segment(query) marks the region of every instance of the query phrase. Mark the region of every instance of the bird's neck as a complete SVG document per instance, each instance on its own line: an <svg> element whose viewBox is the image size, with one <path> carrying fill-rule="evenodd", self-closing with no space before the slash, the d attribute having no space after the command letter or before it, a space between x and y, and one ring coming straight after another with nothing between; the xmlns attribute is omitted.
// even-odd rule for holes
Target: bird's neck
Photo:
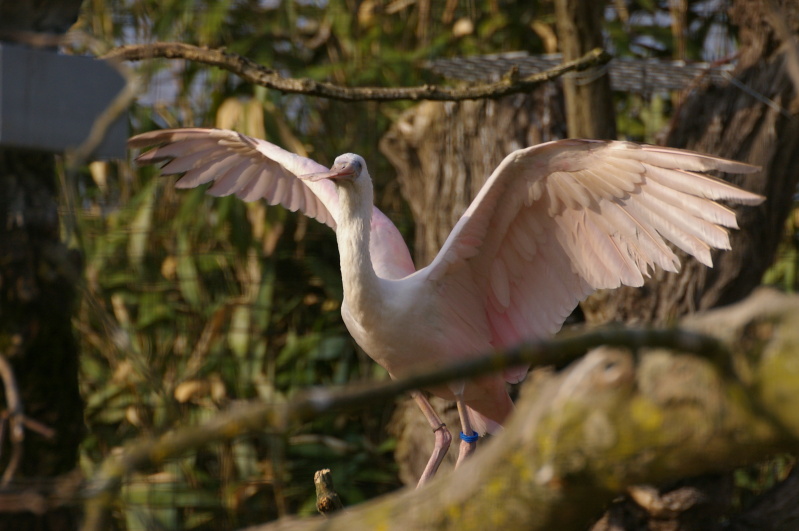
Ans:
<svg viewBox="0 0 799 531"><path fill-rule="evenodd" d="M370 237L373 202L373 189L369 179L360 179L356 183L340 185L338 191L341 217L337 222L337 237L345 303L360 321L377 312L380 301L380 283L372 264L370 252Z"/></svg>

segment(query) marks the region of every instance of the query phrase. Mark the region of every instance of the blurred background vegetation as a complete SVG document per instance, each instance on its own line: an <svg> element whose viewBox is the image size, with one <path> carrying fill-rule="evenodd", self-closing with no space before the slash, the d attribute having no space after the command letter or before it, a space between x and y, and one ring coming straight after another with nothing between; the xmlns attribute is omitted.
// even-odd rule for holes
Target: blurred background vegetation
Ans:
<svg viewBox="0 0 799 531"><path fill-rule="evenodd" d="M135 439L198 423L239 400L255 398L279 402L310 386L339 386L351 382L387 378L385 373L354 346L339 317L341 290L334 234L327 228L277 207L205 196L202 190L178 191L152 168L136 169L130 161L94 163L66 183L62 212L67 239L85 254L86 280L75 324L81 344L81 381L88 432L81 454L82 471L90 477L104 459ZM122 44L173 41L226 48L289 76L314 78L354 86L405 86L440 81L422 66L430 58L515 51L545 53L554 22L552 1L472 0L468 1L332 0L89 0L77 27L92 36L95 55ZM351 414L329 415L280 435L265 434L205 448L166 467L129 478L116 511L117 524L128 529L219 529L263 522L285 514L314 512L313 471L329 467L345 504L354 504L398 487L389 426L391 407L379 406ZM266 139L328 165L340 152L364 154L376 179L378 203L410 239L414 230L389 166L376 147L381 134L408 104L342 103L268 91L247 85L222 71L184 62L153 60L133 65L144 91L129 115L131 134L164 127L224 127ZM669 1L608 2L606 15L609 49L620 56L715 60L734 54L735 46L722 1L689 1L682 32L674 32ZM655 93L648 98L616 94L620 136L652 143L669 119L676 96ZM792 289L796 280L793 239L786 240L786 259L771 274L770 280Z"/></svg>

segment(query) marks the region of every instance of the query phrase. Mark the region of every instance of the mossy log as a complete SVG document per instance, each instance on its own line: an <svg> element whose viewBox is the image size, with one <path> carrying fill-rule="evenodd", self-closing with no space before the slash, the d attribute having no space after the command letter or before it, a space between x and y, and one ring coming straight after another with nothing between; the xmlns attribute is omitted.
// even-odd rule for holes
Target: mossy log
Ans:
<svg viewBox="0 0 799 531"><path fill-rule="evenodd" d="M634 353L608 348L599 348L560 372L535 372L525 385L515 411L504 432L487 443L471 460L454 472L441 475L421 490L407 489L349 509L332 518L292 519L257 528L262 531L292 529L360 530L385 529L585 529L617 494L642 483L655 483L726 470L762 460L778 452L795 450L799 439L799 313L799 298L763 288L740 304L684 319L680 327L720 337L731 351L728 357L713 360L662 350Z"/></svg>

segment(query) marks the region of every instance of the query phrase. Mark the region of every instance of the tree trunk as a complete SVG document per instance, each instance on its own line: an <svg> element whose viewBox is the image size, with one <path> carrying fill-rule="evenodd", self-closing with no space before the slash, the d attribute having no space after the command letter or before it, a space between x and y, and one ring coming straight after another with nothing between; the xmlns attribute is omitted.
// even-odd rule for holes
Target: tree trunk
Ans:
<svg viewBox="0 0 799 531"><path fill-rule="evenodd" d="M573 138L606 139L616 139L615 115L609 77L606 65L579 73L564 75L562 80L565 103L568 137ZM596 47L605 47L602 32L605 3L593 0L555 0L556 26L559 46L564 61L575 60Z"/></svg>
<svg viewBox="0 0 799 531"><path fill-rule="evenodd" d="M0 529L16 530L35 529L54 530L75 528L77 521L75 509L36 501L38 495L48 498L47 494L62 485L56 478L74 470L78 460L78 448L83 436L83 406L78 387L78 352L71 325L75 288L80 280L80 259L60 242L55 183L54 157L48 154L4 148L0 150L0 306L0 362L9 362L11 370L3 372L6 411L2 414L5 427L2 448L3 481L12 487L7 493L18 492L23 484L28 492L15 506L0 496ZM49 438L46 430L37 430L36 425L22 418L42 424L53 431ZM22 440L15 436L14 425L21 427ZM14 392L14 377L18 394Z"/></svg>

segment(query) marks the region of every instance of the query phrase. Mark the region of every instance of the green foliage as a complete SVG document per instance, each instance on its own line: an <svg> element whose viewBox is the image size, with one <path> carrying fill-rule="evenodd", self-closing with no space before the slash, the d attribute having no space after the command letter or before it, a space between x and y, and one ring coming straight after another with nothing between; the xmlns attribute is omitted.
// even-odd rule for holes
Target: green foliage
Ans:
<svg viewBox="0 0 799 531"><path fill-rule="evenodd" d="M82 386L87 400L86 417L91 433L84 446L84 459L89 469L127 440L149 434L155 435L177 426L198 423L237 400L258 397L268 400L284 400L298 389L324 384L337 385L372 376L371 367L363 363L337 318L340 286L328 290L305 264L290 235L298 233L298 219L258 203L245 204L233 198L212 199L198 190L176 193L168 181L144 171L131 178L132 196L125 206L103 216L82 216L80 228L84 237L88 279L78 324L83 342ZM272 509L283 506L293 512L307 504L313 493L312 469L328 466L341 469L342 494L363 498L358 482L369 482L369 491L380 492L397 481L393 478L390 451L358 440L363 427L346 416L321 419L312 426L297 427L297 434L316 435L316 455L306 449L295 456L291 439L235 440L232 444L209 449L200 475L197 455L170 472L166 481L163 471L132 480L124 495L128 525L154 518L167 528L186 527L185 514L174 514L174 505L207 498L214 501L192 504L192 522L203 523L202 511L210 512L214 518L266 490ZM317 247L322 255L335 256L334 242L329 231L315 223L304 228L306 245ZM347 453L326 454L323 434L332 433L351 439ZM337 279L337 261L317 259L313 267L327 279ZM278 470L282 477L265 480L263 471ZM373 421L360 419L376 433L383 429ZM389 476L376 479L371 469L388 470ZM278 492L275 485L290 483L297 487ZM222 491L242 489L235 497L221 496ZM287 446L279 455L268 448ZM144 507L139 504L145 495L152 498Z"/></svg>
<svg viewBox="0 0 799 531"><path fill-rule="evenodd" d="M766 273L763 279L764 284L773 285L788 292L795 292L799 287L799 211L795 208L786 221L786 225L778 251L776 261Z"/></svg>

